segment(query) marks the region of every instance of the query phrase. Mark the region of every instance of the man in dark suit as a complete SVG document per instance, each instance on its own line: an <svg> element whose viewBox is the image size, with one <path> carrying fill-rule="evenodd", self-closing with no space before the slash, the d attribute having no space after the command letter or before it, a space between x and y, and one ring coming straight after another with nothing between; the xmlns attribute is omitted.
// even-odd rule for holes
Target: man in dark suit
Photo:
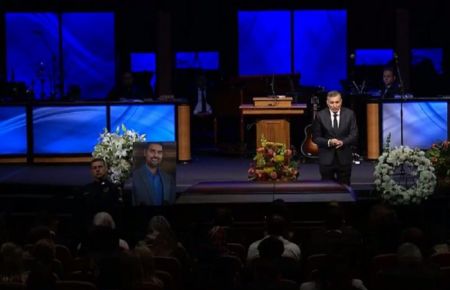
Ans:
<svg viewBox="0 0 450 290"><path fill-rule="evenodd" d="M320 173L323 180L336 180L340 183L350 185L351 172L352 166L352 145L356 144L358 137L358 132L355 115L353 111L342 106L342 97L339 91L330 91L327 95L327 104L328 108L323 109L318 113L314 122L312 134L313 142L317 144L319 148L319 157Z"/></svg>
<svg viewBox="0 0 450 290"><path fill-rule="evenodd" d="M156 143L149 143L144 153L145 159L145 164L140 167L133 172L133 205L137 206L140 205L146 205L157 206L171 204L175 201L175 182L173 176L163 171L160 167L163 157L163 148L162 144Z"/></svg>

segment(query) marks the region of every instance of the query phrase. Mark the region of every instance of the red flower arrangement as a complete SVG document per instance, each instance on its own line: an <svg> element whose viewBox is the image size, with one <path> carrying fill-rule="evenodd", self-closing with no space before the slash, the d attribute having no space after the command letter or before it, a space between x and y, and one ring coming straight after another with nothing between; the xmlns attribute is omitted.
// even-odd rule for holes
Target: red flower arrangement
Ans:
<svg viewBox="0 0 450 290"><path fill-rule="evenodd" d="M293 152L291 149L286 149L286 145L282 143L269 142L263 136L261 140L262 147L257 148L255 157L253 159L254 161L251 165L248 171L248 179L254 181L293 181L297 180L299 174L297 161L292 160Z"/></svg>

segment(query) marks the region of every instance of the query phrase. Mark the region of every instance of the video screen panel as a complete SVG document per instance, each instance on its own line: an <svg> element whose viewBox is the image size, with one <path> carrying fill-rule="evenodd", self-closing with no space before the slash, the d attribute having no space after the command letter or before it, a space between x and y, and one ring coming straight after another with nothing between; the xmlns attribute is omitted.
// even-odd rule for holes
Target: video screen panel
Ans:
<svg viewBox="0 0 450 290"><path fill-rule="evenodd" d="M129 129L134 130L140 134L146 134L146 140L149 141L170 142L174 142L176 138L175 121L175 104L134 104L132 105L112 105L110 113L111 129L112 130L123 124Z"/></svg>
<svg viewBox="0 0 450 290"><path fill-rule="evenodd" d="M403 105L403 144L413 148L428 149L434 143L440 141L447 140L447 118L447 102L405 102ZM383 132L383 144L390 132L391 134L391 147L397 146L401 146L401 119L400 115L401 103L385 103L382 108Z"/></svg>
<svg viewBox="0 0 450 290"><path fill-rule="evenodd" d="M0 140L3 140L0 143L0 155L6 155L13 154L22 155L27 153L27 136L26 113L26 107L22 106L0 106Z"/></svg>
<svg viewBox="0 0 450 290"><path fill-rule="evenodd" d="M33 124L33 137L34 141L33 148L35 154L82 154L91 153L101 134L106 126L106 110L105 106L56 106L34 107L32 120Z"/></svg>

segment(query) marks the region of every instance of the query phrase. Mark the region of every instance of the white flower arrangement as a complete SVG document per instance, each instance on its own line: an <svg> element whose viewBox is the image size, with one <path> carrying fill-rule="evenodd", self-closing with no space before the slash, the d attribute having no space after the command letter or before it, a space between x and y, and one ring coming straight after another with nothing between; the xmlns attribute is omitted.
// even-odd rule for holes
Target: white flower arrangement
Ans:
<svg viewBox="0 0 450 290"><path fill-rule="evenodd" d="M379 158L375 168L374 175L375 179L374 184L384 200L394 205L407 204L419 204L433 194L436 184L436 177L434 172L434 168L430 160L426 157L425 152L417 149L412 149L407 146L400 146L392 149L387 148ZM394 177L399 174L403 182L397 182ZM412 180L412 184L408 184L408 179Z"/></svg>
<svg viewBox="0 0 450 290"><path fill-rule="evenodd" d="M133 150L133 144L136 142L142 142L146 140L145 133L141 135L132 130L128 130L123 123L121 126L116 128L115 132L109 132L105 127L104 132L100 134L99 142L95 146L92 155L95 158L101 158L108 164L110 178L113 183L118 184L123 184L129 177L131 173L133 158L132 154Z"/></svg>

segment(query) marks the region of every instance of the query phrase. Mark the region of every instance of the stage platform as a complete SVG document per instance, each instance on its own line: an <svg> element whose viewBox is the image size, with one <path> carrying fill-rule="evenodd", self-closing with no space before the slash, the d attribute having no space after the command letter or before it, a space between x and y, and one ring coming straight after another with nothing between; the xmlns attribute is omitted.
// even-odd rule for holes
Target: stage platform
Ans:
<svg viewBox="0 0 450 290"><path fill-rule="evenodd" d="M228 192L210 192L209 196L203 193L199 196L192 187L202 183L243 184L247 182L247 171L252 160L247 158L232 156L223 156L211 154L193 156L192 162L185 164L177 164L177 192L180 197L176 203L214 202L249 202L268 201L275 199L274 194L261 191L251 197L246 193L239 195L228 194ZM37 164L32 165L22 164L2 164L0 168L0 195L11 198L16 197L23 197L35 195L45 196L58 195L69 195L91 181L88 164L53 164L49 165ZM341 200L352 201L367 195L373 191L373 162L363 162L353 167L351 195L340 198ZM321 201L339 197L338 193L327 193L316 190L312 193L300 192L292 192L286 193L282 196L275 197L282 198L296 202ZM299 170L300 175L297 183L320 182L320 177L318 163L302 163ZM214 197L213 194L222 194ZM130 189L129 183L126 188Z"/></svg>

